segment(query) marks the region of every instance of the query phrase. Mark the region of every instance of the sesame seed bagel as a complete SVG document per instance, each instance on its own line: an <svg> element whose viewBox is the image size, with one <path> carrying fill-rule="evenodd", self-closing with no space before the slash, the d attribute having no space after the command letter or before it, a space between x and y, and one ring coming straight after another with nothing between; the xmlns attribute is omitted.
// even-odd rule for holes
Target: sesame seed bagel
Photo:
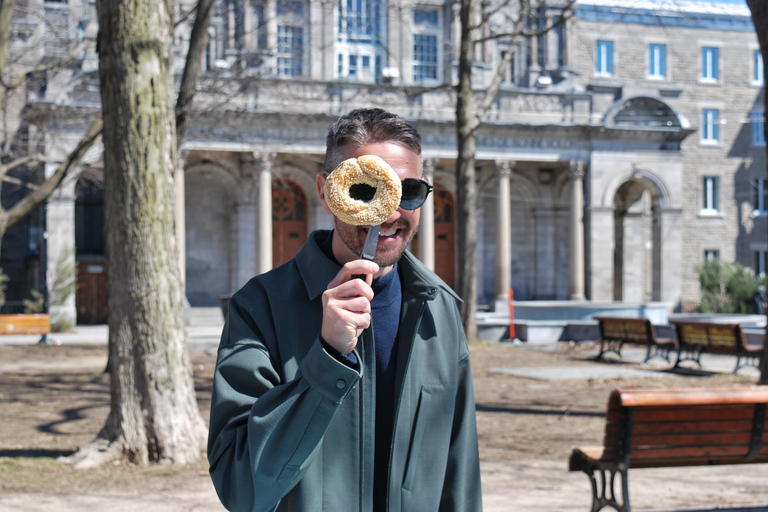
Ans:
<svg viewBox="0 0 768 512"><path fill-rule="evenodd" d="M324 192L326 201L333 214L345 223L352 225L379 225L386 221L399 207L402 189L400 179L391 167L382 159L374 155L364 155L357 158L353 158L343 161L328 177L324 186ZM350 194L350 187L359 184L364 184L376 188L374 197L368 202L352 198Z"/></svg>

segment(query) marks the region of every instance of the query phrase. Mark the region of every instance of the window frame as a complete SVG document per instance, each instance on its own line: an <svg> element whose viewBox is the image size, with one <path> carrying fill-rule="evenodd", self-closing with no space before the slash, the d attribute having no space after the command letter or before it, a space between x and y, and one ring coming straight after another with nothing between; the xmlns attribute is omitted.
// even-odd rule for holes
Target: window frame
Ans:
<svg viewBox="0 0 768 512"><path fill-rule="evenodd" d="M715 262L720 262L720 249L704 249L704 263Z"/></svg>
<svg viewBox="0 0 768 512"><path fill-rule="evenodd" d="M754 272L757 277L762 277L766 275L766 265L768 258L768 251L764 250L754 250L755 257L754 260Z"/></svg>
<svg viewBox="0 0 768 512"><path fill-rule="evenodd" d="M719 199L720 193L720 176L703 176L702 185L702 207L700 211L700 215L705 216L720 216L720 203Z"/></svg>
<svg viewBox="0 0 768 512"><path fill-rule="evenodd" d="M648 62L646 78L650 80L667 80L668 76L667 75L667 45L663 43L649 43L648 48ZM655 52L656 48L660 51Z"/></svg>
<svg viewBox="0 0 768 512"><path fill-rule="evenodd" d="M702 108L701 119L700 141L701 145L716 146L720 145L722 136L720 128L721 123L720 118L720 109L713 107Z"/></svg>
<svg viewBox="0 0 768 512"><path fill-rule="evenodd" d="M595 43L594 74L600 77L610 77L614 76L614 40L597 39Z"/></svg>
<svg viewBox="0 0 768 512"><path fill-rule="evenodd" d="M765 112L760 110L751 111L750 117L750 121L752 128L752 147L766 147L765 128Z"/></svg>
<svg viewBox="0 0 768 512"><path fill-rule="evenodd" d="M716 46L702 46L700 54L701 58L701 64L699 80L701 83L716 84L720 82L719 64L720 48Z"/></svg>
<svg viewBox="0 0 768 512"><path fill-rule="evenodd" d="M411 21L413 25L412 32L413 36L412 45L412 65L411 69L412 75L412 83L417 84L437 84L441 82L443 67L442 62L443 58L441 40L442 36L443 18L441 9L431 6L415 6L412 10ZM434 38L434 63L427 59L417 59L417 38L421 39ZM434 69L434 76L423 76L417 77L417 69ZM429 51L421 56L429 57ZM427 48L433 48L430 44Z"/></svg>
<svg viewBox="0 0 768 512"><path fill-rule="evenodd" d="M763 177L758 177L751 182L753 189L753 206L752 217L757 217L768 216L768 180Z"/></svg>
<svg viewBox="0 0 768 512"><path fill-rule="evenodd" d="M757 86L763 86L765 82L764 73L764 64L762 54L760 49L753 49L752 67L751 84Z"/></svg>

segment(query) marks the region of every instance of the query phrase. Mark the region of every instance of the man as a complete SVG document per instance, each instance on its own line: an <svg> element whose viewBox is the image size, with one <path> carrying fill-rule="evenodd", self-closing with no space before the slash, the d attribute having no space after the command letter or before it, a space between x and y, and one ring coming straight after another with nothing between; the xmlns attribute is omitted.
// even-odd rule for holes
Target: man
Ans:
<svg viewBox="0 0 768 512"><path fill-rule="evenodd" d="M476 512L482 510L474 398L468 350L453 291L405 250L418 229L419 211L431 188L422 178L420 137L415 128L396 115L377 109L361 109L340 118L329 131L324 171L316 179L320 202L329 214L323 188L328 174L343 160L373 153L388 162L405 184L400 207L381 227L374 262L359 259L368 227L347 225L335 218L335 230L313 232L294 260L252 280L232 297L219 350L213 388L208 454L211 476L222 503L231 511L390 511L419 512L446 511ZM365 280L352 278L363 273Z"/></svg>

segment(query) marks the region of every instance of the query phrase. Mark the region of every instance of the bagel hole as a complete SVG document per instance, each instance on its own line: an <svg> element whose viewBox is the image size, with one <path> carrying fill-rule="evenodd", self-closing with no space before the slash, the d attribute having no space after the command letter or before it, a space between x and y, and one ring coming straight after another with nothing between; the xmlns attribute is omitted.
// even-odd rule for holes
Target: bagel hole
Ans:
<svg viewBox="0 0 768 512"><path fill-rule="evenodd" d="M366 203L371 201L374 197L376 192L376 188L371 186L367 184L353 184L349 190L349 195L352 199L361 201Z"/></svg>

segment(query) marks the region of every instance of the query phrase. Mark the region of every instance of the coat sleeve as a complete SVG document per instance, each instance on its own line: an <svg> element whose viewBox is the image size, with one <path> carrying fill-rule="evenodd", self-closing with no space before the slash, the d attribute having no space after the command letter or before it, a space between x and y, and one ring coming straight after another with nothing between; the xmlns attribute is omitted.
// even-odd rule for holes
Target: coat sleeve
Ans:
<svg viewBox="0 0 768 512"><path fill-rule="evenodd" d="M360 373L331 357L322 347L320 340L316 339L301 362L294 378L288 381L281 379L282 371L276 363L273 344L265 341L263 333L268 336L275 331L270 325L258 326L236 295L232 299L219 350L213 385L208 450L211 477L221 502L230 511L272 511L300 479L312 461L325 432L337 409L360 377Z"/></svg>
<svg viewBox="0 0 768 512"><path fill-rule="evenodd" d="M446 473L439 511L444 512L474 511L482 512L482 496L474 393L469 353L462 327L459 326L461 352L458 365L458 383L451 438Z"/></svg>

